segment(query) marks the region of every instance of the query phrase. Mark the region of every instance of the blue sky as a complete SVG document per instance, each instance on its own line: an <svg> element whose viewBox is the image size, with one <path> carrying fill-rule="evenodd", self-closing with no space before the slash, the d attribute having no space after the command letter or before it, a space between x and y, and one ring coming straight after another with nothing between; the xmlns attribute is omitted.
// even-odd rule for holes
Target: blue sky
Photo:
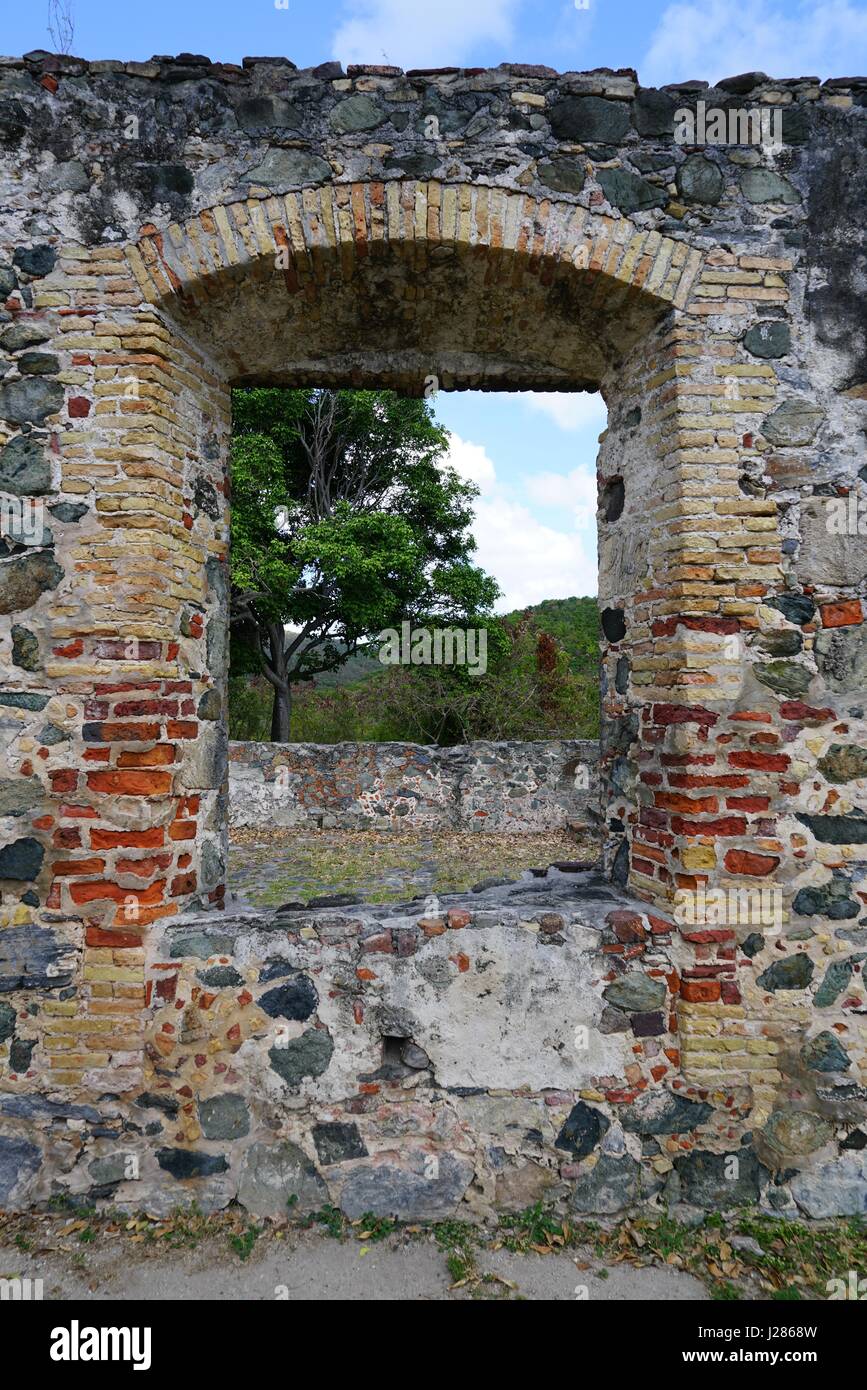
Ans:
<svg viewBox="0 0 867 1390"><path fill-rule="evenodd" d="M239 62L243 56L285 56L304 67L337 57L343 62L387 62L402 66L493 65L506 61L546 64L560 70L635 66L645 86L696 78L711 80L757 68L775 76L843 76L867 72L867 0L676 0L342 0L148 0L147 4L110 0L67 0L76 21L72 52L82 57L142 60L156 54L203 53L215 61ZM436 414L452 432L452 462L481 486L475 527L479 561L500 580L505 608L596 590L595 465L597 438L606 421L600 397L465 394L439 395ZM0 43L7 55L52 47L47 28L48 0L31 0L29 6L7 0Z"/></svg>

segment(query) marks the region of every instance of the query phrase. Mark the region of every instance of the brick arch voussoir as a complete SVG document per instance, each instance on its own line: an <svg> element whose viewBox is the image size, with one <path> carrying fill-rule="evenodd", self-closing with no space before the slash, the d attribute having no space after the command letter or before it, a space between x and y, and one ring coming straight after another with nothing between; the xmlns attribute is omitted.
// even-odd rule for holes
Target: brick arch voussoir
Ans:
<svg viewBox="0 0 867 1390"><path fill-rule="evenodd" d="M125 253L147 303L170 310L180 300L205 303L223 274L265 266L281 268L289 293L302 293L322 280L326 263L338 259L344 278L351 279L359 263L390 248L412 258L416 270L444 248L460 252L495 253L517 275L527 271L546 280L571 269L591 281L591 305L611 309L637 295L682 309L703 265L703 254L686 243L637 226L627 217L613 218L576 205L479 185L396 179L388 182L331 183L284 194L253 197L215 206L163 230L149 228Z"/></svg>

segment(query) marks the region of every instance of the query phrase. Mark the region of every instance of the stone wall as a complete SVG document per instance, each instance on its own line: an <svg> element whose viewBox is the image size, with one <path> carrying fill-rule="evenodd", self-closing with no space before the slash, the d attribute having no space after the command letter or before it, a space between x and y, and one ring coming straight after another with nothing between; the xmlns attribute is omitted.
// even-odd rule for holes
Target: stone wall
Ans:
<svg viewBox="0 0 867 1390"><path fill-rule="evenodd" d="M353 1220L366 1212L411 1221L450 1217L479 1221L541 1201L582 1218L674 1204L687 1213L756 1206L767 1213L822 1217L863 1212L867 1162L849 1093L835 1083L850 1061L843 1043L825 1028L808 1043L793 1022L739 1021L718 1035L709 1006L679 998L679 979L692 954L687 936L636 903L620 906L604 881L548 870L548 878L415 908L353 909L353 914L298 911L178 921L151 931L145 965L147 1011L144 1076L134 1095L79 1099L8 1089L0 1095L0 1202L22 1208L58 1196L162 1216L195 1200L206 1213L238 1200L254 1216L286 1220L334 1204ZM678 1023L693 1018L708 1048L723 1047L732 1076L725 1089L682 1078ZM779 1066L798 1091L798 1101L778 1104L761 1130L754 1129L749 1068ZM821 1029L834 1015L829 997L815 1023Z"/></svg>
<svg viewBox="0 0 867 1390"><path fill-rule="evenodd" d="M464 829L492 832L537 832L589 823L599 806L598 745L591 741L573 741L480 743L444 748L405 744L311 744L231 743L229 747L229 821L239 827L285 826L431 830Z"/></svg>
<svg viewBox="0 0 867 1390"><path fill-rule="evenodd" d="M232 1167L217 1154L197 1157L195 1072L247 1106L235 1019L268 956L227 996L219 959L152 1031L174 968L165 931L192 912L206 921L224 900L228 744L225 729L229 392L236 381L456 389L602 389L610 414L598 461L604 681L601 756L606 867L617 887L638 896L679 952L665 978L677 1040L659 1081L672 1107L687 1086L721 1119L736 1108L768 1146L798 1147L842 1205L861 1202L867 1050L864 976L867 886L865 439L867 420L866 81L741 76L707 86L645 90L632 70L561 74L540 65L420 72L255 59L223 66L192 55L128 64L35 54L0 62L0 491L43 515L38 538L5 521L0 556L0 830L0 1095L16 1130L0 1137L6 1196L103 1181L83 1146L151 1130L189 1184ZM687 145L674 140L674 113L701 100L709 110L773 109L783 115L779 145ZM585 1093L625 1107L647 1080L643 1061L621 1059ZM627 976L638 941L604 942L611 977ZM394 1148L432 1122L425 1105L395 1117ZM777 894L769 917L738 905L761 887ZM157 1094L169 1122L154 1130L141 1094ZM291 1127L292 1091L261 1122ZM509 1150L514 1128L502 1116L493 1148ZM510 1054L517 1086L531 1059ZM210 1045L228 1054L210 1079ZM681 920L682 894L701 914Z"/></svg>

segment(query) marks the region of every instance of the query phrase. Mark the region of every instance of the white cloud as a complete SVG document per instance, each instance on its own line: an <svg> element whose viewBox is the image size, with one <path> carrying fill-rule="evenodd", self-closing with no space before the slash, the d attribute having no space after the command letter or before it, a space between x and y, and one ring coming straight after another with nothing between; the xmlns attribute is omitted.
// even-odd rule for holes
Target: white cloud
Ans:
<svg viewBox="0 0 867 1390"><path fill-rule="evenodd" d="M521 394L528 408L547 415L557 426L565 431L573 431L585 428L594 428L601 432L607 424L607 412L604 400L599 392L538 392Z"/></svg>
<svg viewBox="0 0 867 1390"><path fill-rule="evenodd" d="M867 10L844 0L802 0L798 5L779 0L754 0L749 5L735 6L728 0L706 0L702 3L677 3L669 5L662 15L638 72L644 84L662 84L696 78L716 79L758 69L778 78L813 74L823 77L844 75L867 67Z"/></svg>
<svg viewBox="0 0 867 1390"><path fill-rule="evenodd" d="M539 522L527 508L501 497L480 500L476 510L475 534L478 544L476 557L479 564L498 579L503 595L497 606L502 612L538 603L547 598L595 593L597 586L597 563L595 555L576 532L561 532Z"/></svg>
<svg viewBox="0 0 867 1390"><path fill-rule="evenodd" d="M437 0L436 4L424 4L417 0L352 0L352 17L342 23L335 34L332 45L334 56L346 63L389 63L407 68L457 65L472 55L479 44L496 43L502 46L504 61L514 33L513 17L519 0L474 0L470 5L464 0Z"/></svg>
<svg viewBox="0 0 867 1390"><path fill-rule="evenodd" d="M496 474L495 465L488 455L483 445L478 445L465 440L451 432L449 450L446 461L463 478L476 484L484 492L492 490L496 483Z"/></svg>
<svg viewBox="0 0 867 1390"><path fill-rule="evenodd" d="M567 474L546 471L529 477L526 484L526 491L531 500L541 505L561 508L565 511L572 510L576 526L584 528L594 525L597 505L597 487L595 471L576 467Z"/></svg>
<svg viewBox="0 0 867 1390"><path fill-rule="evenodd" d="M451 433L447 460L461 476L476 482L482 491L476 502L473 531L477 544L474 561L497 579L504 594L496 606L502 613L550 599L597 592L597 563L594 532L584 538L575 530L559 530L541 523L528 507L507 497L498 483L495 466L484 448ZM576 468L570 475L540 474L526 488L533 500L545 501L547 496L566 497L565 508L572 508L576 524L592 526L595 509L595 476ZM580 514L592 492L592 502L584 520Z"/></svg>

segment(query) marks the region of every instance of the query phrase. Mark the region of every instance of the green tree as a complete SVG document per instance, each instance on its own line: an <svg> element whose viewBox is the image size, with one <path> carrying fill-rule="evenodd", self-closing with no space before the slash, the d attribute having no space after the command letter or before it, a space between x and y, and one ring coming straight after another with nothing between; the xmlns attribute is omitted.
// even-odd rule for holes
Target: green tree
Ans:
<svg viewBox="0 0 867 1390"><path fill-rule="evenodd" d="M427 401L384 391L344 391L253 388L233 392L234 428L232 452L232 674L262 671L274 691L271 740L285 742L290 738L292 684L336 668L380 631L403 622L472 625L491 609L499 591L495 581L470 561L475 544L469 530L476 489L443 463L449 440Z"/></svg>

